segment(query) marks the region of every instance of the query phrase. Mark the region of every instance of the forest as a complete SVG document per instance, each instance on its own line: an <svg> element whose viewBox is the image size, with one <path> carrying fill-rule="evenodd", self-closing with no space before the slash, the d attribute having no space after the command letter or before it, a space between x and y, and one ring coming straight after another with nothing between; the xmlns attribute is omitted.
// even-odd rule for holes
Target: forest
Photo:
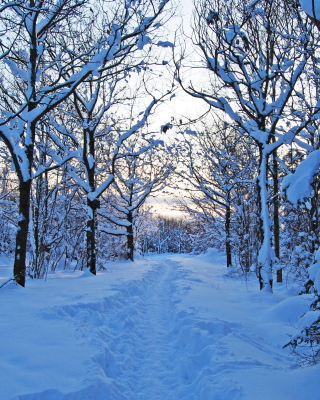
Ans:
<svg viewBox="0 0 320 400"><path fill-rule="evenodd" d="M12 277L1 284L1 289L12 280L24 288L30 280L45 279L49 273L60 270L77 271L86 270L95 275L110 263L156 253L200 254L211 248L218 249L226 255L226 267L243 276L254 275L260 290L271 293L275 282L296 282L300 295L313 295L308 325L287 344L293 349L300 347L312 349L307 358L308 364L320 361L320 197L320 1L288 0L195 0L189 30L173 22L183 15L183 5L176 0L19 0L2 2L0 6L0 214L0 253L13 261ZM171 206L182 215L178 217L156 213L149 200L157 196L173 198ZM188 100L196 113L171 112L170 107L181 98Z"/></svg>

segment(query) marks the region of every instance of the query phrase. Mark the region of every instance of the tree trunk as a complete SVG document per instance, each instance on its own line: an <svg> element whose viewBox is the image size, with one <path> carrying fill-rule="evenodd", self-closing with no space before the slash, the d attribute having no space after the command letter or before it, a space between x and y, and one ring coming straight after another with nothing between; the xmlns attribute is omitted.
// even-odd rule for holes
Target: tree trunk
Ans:
<svg viewBox="0 0 320 400"><path fill-rule="evenodd" d="M34 206L33 219L33 232L35 252L33 263L33 278L43 278L47 272L48 264L48 257L45 256L49 254L49 249L47 245L48 215L48 177L46 172L45 174L38 177L35 186ZM29 205L32 209L32 204ZM31 198L32 200L32 193Z"/></svg>
<svg viewBox="0 0 320 400"><path fill-rule="evenodd" d="M26 271L26 256L29 224L30 212L31 177L31 172L33 161L33 155L37 121L35 120L27 124L25 135L25 144L26 142L25 152L28 162L28 173L29 179L24 178L26 171L23 172L16 157L15 166L19 181L19 214L18 229L16 237L16 242L15 257L13 271L14 277L17 283L22 286L25 287ZM30 82L29 80L30 99L28 105L28 112L33 111L36 107L36 94L37 60L37 37L35 33L29 38L31 39L30 48ZM34 0L30 0L30 6L34 8Z"/></svg>
<svg viewBox="0 0 320 400"><path fill-rule="evenodd" d="M15 257L13 271L16 282L20 285L24 287L25 286L26 268L26 257L27 245L28 233L29 221L30 201L31 179L25 182L20 180L19 187L19 192L20 196L19 203L19 214L18 229L16 237Z"/></svg>
<svg viewBox="0 0 320 400"><path fill-rule="evenodd" d="M96 275L96 257L95 238L96 216L96 209L100 207L98 198L91 201L88 197L87 200L87 227L86 231L87 251L87 266L92 274ZM94 192L95 188L95 150L94 131L85 128L84 133L84 159L87 171L89 184L91 191ZM92 118L89 116L89 120ZM91 157L93 160L92 162Z"/></svg>
<svg viewBox="0 0 320 400"><path fill-rule="evenodd" d="M34 258L34 266L33 277L35 278L39 278L40 276L40 244L39 246L40 240L40 221L39 204L38 193L36 193L35 205L34 207L33 220L34 232L33 230L34 238L35 251Z"/></svg>
<svg viewBox="0 0 320 400"><path fill-rule="evenodd" d="M130 225L126 227L127 233L127 259L132 261L133 263L134 259L134 246L133 227L133 223L132 225L133 219L133 218L131 210L128 214L127 219L129 223L130 221Z"/></svg>
<svg viewBox="0 0 320 400"><path fill-rule="evenodd" d="M92 274L96 275L96 259L95 238L95 217L96 211L95 211L97 207L94 201L89 201L91 200L87 199L87 208L88 213L87 220L86 239L87 245L87 266Z"/></svg>
<svg viewBox="0 0 320 400"><path fill-rule="evenodd" d="M273 208L273 226L274 246L274 250L276 258L280 261L280 230L279 209L280 205L279 204L279 199L277 195L279 191L279 182L278 169L277 156L277 152L278 151L274 150L273 155L273 187L274 191ZM277 282L283 282L283 278L282 267L277 270Z"/></svg>
<svg viewBox="0 0 320 400"><path fill-rule="evenodd" d="M233 266L232 265L232 255L231 248L230 231L231 213L231 209L230 204L227 204L226 209L225 229L226 231L226 249L227 263L227 267Z"/></svg>
<svg viewBox="0 0 320 400"><path fill-rule="evenodd" d="M272 238L270 226L270 219L268 203L268 193L267 178L268 168L267 170L268 162L268 155L265 151L262 144L259 144L259 153L260 157L259 162L259 175L257 180L259 208L259 224L261 241L261 245L258 258L258 268L260 288L272 292L273 281L272 274L272 265L274 257L272 246Z"/></svg>

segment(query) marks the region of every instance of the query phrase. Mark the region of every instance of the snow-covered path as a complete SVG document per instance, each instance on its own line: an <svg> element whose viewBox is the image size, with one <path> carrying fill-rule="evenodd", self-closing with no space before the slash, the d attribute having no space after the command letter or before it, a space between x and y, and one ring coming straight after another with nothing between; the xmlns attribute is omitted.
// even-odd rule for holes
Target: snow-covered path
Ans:
<svg viewBox="0 0 320 400"><path fill-rule="evenodd" d="M147 290L146 294L141 303L141 315L135 327L134 337L137 343L133 357L134 384L132 394L134 399L148 398L158 399L166 397L168 399L172 397L172 374L170 379L170 373L172 373L174 360L172 345L168 336L172 322L172 316L169 315L172 308L172 299L170 295L173 283L173 270L172 266L167 264L162 273Z"/></svg>
<svg viewBox="0 0 320 400"><path fill-rule="evenodd" d="M1 307L0 312L1 325L0 358L0 400L270 400L293 400L320 399L319 366L302 369L294 368L289 352L282 348L299 315L307 310L308 304L301 296L289 296L285 287L277 289L277 294L263 296L259 291L254 277L248 281L226 275L226 270L216 251L204 256L166 256L150 258L133 263L113 264L114 270L96 277L70 274L51 277L48 282L30 282L26 290L11 285L0 292ZM12 301L13 296L20 308L18 312Z"/></svg>
<svg viewBox="0 0 320 400"><path fill-rule="evenodd" d="M172 311L174 307L172 293L174 291L175 269L172 262L168 261L157 268L157 272L150 282L142 296L138 297L134 307L136 311L136 317L131 326L131 348L130 361L124 363L123 372L118 378L119 382L123 381L124 385L130 380L130 392L126 395L133 400L144 399L152 399L156 400L165 399L175 399L175 389L178 385L177 381L177 377L174 373L175 366L179 361L172 342L172 336L173 318Z"/></svg>

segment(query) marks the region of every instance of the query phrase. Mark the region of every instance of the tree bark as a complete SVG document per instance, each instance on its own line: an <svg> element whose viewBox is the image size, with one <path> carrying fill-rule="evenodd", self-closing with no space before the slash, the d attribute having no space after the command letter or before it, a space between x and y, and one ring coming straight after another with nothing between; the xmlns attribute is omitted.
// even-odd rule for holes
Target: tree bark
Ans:
<svg viewBox="0 0 320 400"><path fill-rule="evenodd" d="M280 205L279 204L279 199L277 195L279 191L279 179L278 172L277 153L276 149L273 153L273 188L274 192L273 207L273 227L274 245L274 249L275 255L280 262L280 228L279 209ZM282 267L277 270L277 282L283 282L283 278Z"/></svg>
<svg viewBox="0 0 320 400"><path fill-rule="evenodd" d="M27 245L28 233L29 221L30 201L31 179L25 182L20 180L19 187L19 192L20 196L19 203L19 214L18 229L16 237L16 243L14 264L13 271L14 277L17 283L22 286L25 287L26 271L26 257Z"/></svg>
<svg viewBox="0 0 320 400"><path fill-rule="evenodd" d="M133 227L133 223L132 225L133 220L133 216L131 210L128 214L127 219L129 223L130 221L130 225L126 227L127 233L127 259L132 261L133 263L134 259L134 246Z"/></svg>
<svg viewBox="0 0 320 400"><path fill-rule="evenodd" d="M230 204L227 204L226 209L225 229L226 231L226 249L227 263L227 267L233 266L232 265L232 257L230 232L231 214L231 209Z"/></svg>
<svg viewBox="0 0 320 400"><path fill-rule="evenodd" d="M87 247L87 266L92 274L96 275L96 259L95 238L95 222L96 210L97 204L96 206L95 201L91 201L87 199L88 214L87 221L86 237Z"/></svg>
<svg viewBox="0 0 320 400"><path fill-rule="evenodd" d="M95 237L96 215L96 208L99 208L99 200L96 199L92 201L87 197L87 227L86 231L87 251L87 266L92 274L96 275L96 254ZM91 191L94 192L95 188L95 148L94 131L85 128L84 133L84 159L87 171L89 184ZM91 156L93 158L93 162L89 160ZM91 119L91 114L88 118Z"/></svg>

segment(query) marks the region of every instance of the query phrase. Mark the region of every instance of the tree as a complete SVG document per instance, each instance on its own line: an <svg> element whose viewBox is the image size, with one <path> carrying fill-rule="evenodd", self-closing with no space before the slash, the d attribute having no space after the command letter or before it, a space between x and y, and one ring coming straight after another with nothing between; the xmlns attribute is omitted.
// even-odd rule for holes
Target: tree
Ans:
<svg viewBox="0 0 320 400"><path fill-rule="evenodd" d="M128 11L126 7L122 9L112 8L108 14L108 24L114 28L113 36L115 41L117 36L121 37L129 30L133 30L129 40L121 42L117 51L120 55L120 59L110 65L107 59L101 67L101 72L99 76L92 75L74 91L73 98L68 100L69 116L64 122L64 128L58 128L61 132L70 124L78 133L77 146L80 150L80 154L78 166L71 165L69 172L82 188L87 198L87 206L88 212L86 233L87 237L87 266L94 275L96 271L96 210L100 207L99 198L114 180L114 164L119 155L121 148L131 135L135 135L147 122L156 105L162 102L172 88L163 94L155 91L152 97L146 83L151 84L151 74L149 70L152 64L156 64L154 54L155 50L152 44L156 38L155 20L161 25L160 21L161 8L157 11L150 7L150 2L144 2L132 9L133 24L128 17ZM126 111L135 122L129 129L119 128L119 110L123 115ZM149 105L142 106L141 96L145 99L151 97ZM90 29L90 37L94 37L94 29ZM121 116L128 122L129 116ZM136 23L140 29L134 28ZM139 26L144 24L143 29ZM135 93L134 87L138 88ZM134 102L138 104L133 107ZM143 22L147 19L148 23Z"/></svg>
<svg viewBox="0 0 320 400"><path fill-rule="evenodd" d="M155 21L170 0L164 0L156 8L151 0L145 0L141 2L113 2L103 1L99 2L101 14L95 21L110 22L110 25L101 23L93 23L89 1L65 0L54 2L48 1L24 0L17 3L7 3L0 8L0 22L1 30L4 34L0 47L2 53L0 57L3 75L0 87L1 116L0 129L0 136L10 151L19 182L19 217L14 266L14 277L20 285L25 286L25 264L29 221L31 181L34 177L47 170L59 167L75 154L64 153L60 156L53 152L46 166L37 171L33 170L34 153L42 130L41 124L47 123L46 116L73 94L77 87L92 75L100 75L106 70L120 66L123 60L134 46L140 50L150 40L145 34L151 26L156 29ZM50 138L59 149L59 140L51 130ZM115 16L114 20L108 21L109 12ZM92 26L97 26L95 34L91 36Z"/></svg>
<svg viewBox="0 0 320 400"><path fill-rule="evenodd" d="M126 235L127 240L127 259L134 261L135 238L138 234L136 221L138 217L140 209L145 203L149 196L160 190L164 187L166 180L173 169L173 166L165 152L164 143L160 141L153 140L153 146L147 141L148 135L143 134L143 137L137 136L126 143L126 147L127 155L118 159L115 164L114 173L114 181L112 186L113 190L109 192L106 200L114 211L112 215L105 215L105 218L121 229L113 233ZM100 228L107 233L111 230ZM120 230L125 228L125 232ZM140 149L144 149L143 153Z"/></svg>
<svg viewBox="0 0 320 400"><path fill-rule="evenodd" d="M183 77L182 58L176 59L177 71L177 78L186 92L195 97L203 100L212 107L226 114L237 126L240 134L248 134L255 141L258 152L259 168L257 178L261 243L258 260L260 289L272 291L272 268L275 258L272 244L273 240L270 224L268 173L270 156L281 146L289 143L311 122L313 117L319 110L313 101L312 114L295 109L296 99L303 101L301 90L307 71L311 69L314 60L315 42L312 28L297 6L277 0L271 2L262 0L252 2L234 0L226 2L211 0L196 3L193 32L193 40L202 58L201 68L210 73L212 83L206 84L206 89L195 88L199 85L195 81L187 87Z"/></svg>
<svg viewBox="0 0 320 400"><path fill-rule="evenodd" d="M82 198L83 196L79 187L73 182L68 173L66 164L62 169L52 171L33 180L31 200L32 217L30 221L30 244L28 248L31 264L28 270L28 274L35 278L44 278L49 270L54 271L58 266L66 270L71 267L72 262L77 261L76 269L79 263L82 270L86 254L83 244L83 238L86 226L86 206Z"/></svg>
<svg viewBox="0 0 320 400"><path fill-rule="evenodd" d="M187 128L183 134L184 140L178 145L180 168L176 169L176 175L187 184L184 189L195 209L187 207L189 213L198 215L207 219L207 215L215 214L215 221L222 220L223 227L221 232L224 238L227 261L227 267L232 266L232 215L236 209L235 200L236 192L245 181L247 185L253 183L249 177L248 168L252 168L252 164L249 141L245 142L243 137L239 136L237 129L225 122L213 118L213 122L204 122L195 126L195 130ZM184 174L187 169L189 174ZM207 213L206 209L211 210Z"/></svg>

